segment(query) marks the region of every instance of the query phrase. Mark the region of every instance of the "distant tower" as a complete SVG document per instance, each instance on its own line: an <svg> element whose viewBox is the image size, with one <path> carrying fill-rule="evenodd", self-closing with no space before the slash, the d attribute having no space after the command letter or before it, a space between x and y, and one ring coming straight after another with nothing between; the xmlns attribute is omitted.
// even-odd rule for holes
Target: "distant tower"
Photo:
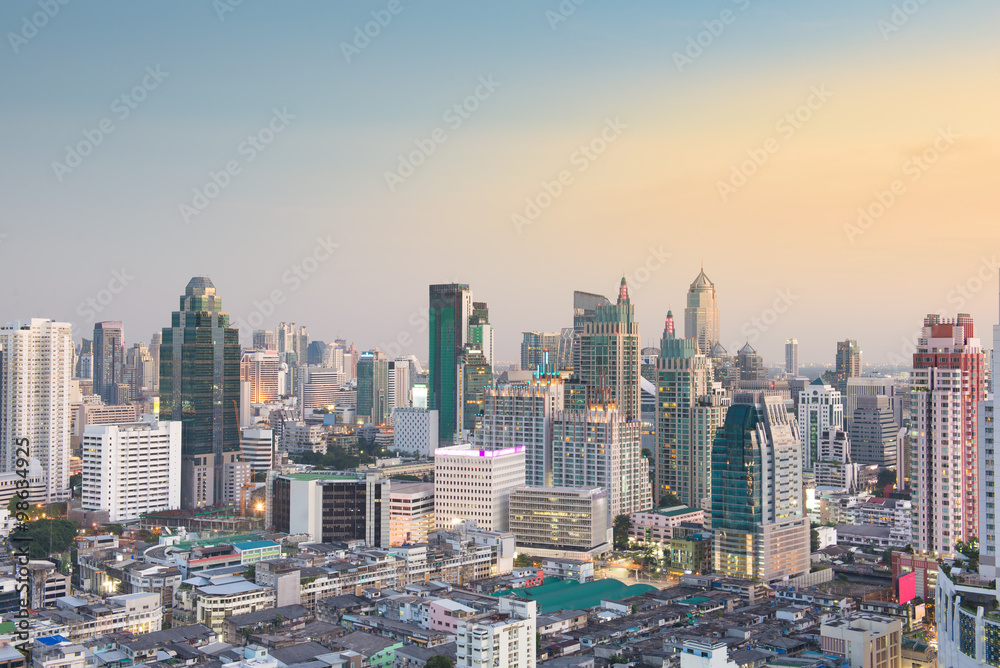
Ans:
<svg viewBox="0 0 1000 668"><path fill-rule="evenodd" d="M103 402L108 405L114 405L119 403L118 385L124 382L124 367L125 363L124 354L123 329L121 321L108 321L95 323L94 330L93 350L94 358L94 375L93 392L101 397Z"/></svg>
<svg viewBox="0 0 1000 668"><path fill-rule="evenodd" d="M182 421L181 488L181 505L186 509L223 504L224 500L224 454L239 452L238 402L239 398L241 353L238 329L230 326L229 314L222 311L222 303L208 277L194 277L189 282L180 300L179 310L172 314L172 326L163 329L160 350L160 420Z"/></svg>
<svg viewBox="0 0 1000 668"><path fill-rule="evenodd" d="M797 339L791 338L786 340L785 349L785 373L790 376L797 376L799 372L798 353L798 343Z"/></svg>
<svg viewBox="0 0 1000 668"><path fill-rule="evenodd" d="M798 405L798 424L802 447L802 470L813 471L815 463L820 459L820 442L823 432L829 429L842 430L844 426L843 395L834 387L825 382L822 378L817 378L800 393Z"/></svg>
<svg viewBox="0 0 1000 668"><path fill-rule="evenodd" d="M697 340L700 352L706 355L710 353L712 346L720 340L720 320L716 290L713 284L702 269L690 286L687 298L687 305L685 309L685 338L692 338Z"/></svg>
<svg viewBox="0 0 1000 668"><path fill-rule="evenodd" d="M428 373L429 395L429 409L439 411L439 437L446 442L451 443L458 424L456 413L457 399L457 376L460 357L468 340L469 321L472 314L472 295L468 284L440 284L429 286L429 366Z"/></svg>
<svg viewBox="0 0 1000 668"><path fill-rule="evenodd" d="M862 370L862 352L856 340L848 340L837 342L836 365L836 387L846 397L848 378L861 376Z"/></svg>

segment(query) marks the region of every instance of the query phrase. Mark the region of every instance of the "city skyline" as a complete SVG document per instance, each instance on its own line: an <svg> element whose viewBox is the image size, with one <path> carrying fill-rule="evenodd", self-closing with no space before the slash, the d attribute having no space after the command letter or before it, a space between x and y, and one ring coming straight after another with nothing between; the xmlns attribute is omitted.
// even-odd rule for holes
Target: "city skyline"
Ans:
<svg viewBox="0 0 1000 668"><path fill-rule="evenodd" d="M135 3L111 4L115 25L68 5L28 39L19 32L38 4L17 1L0 6L0 23L12 33L0 70L9 87L5 124L10 219L0 245L6 289L3 322L40 316L77 323L76 341L99 320L123 320L130 343L162 328L177 291L190 276L209 275L226 295L234 321L261 314L268 329L281 320L302 322L329 341L338 334L367 348L410 337L402 352L423 355L427 334L415 326L429 284L467 281L490 306L498 360L516 360L521 331L555 331L567 325L572 290L599 292L627 273L645 344L654 346L667 308L681 312L686 290L702 262L719 292L723 345L732 352L748 339L771 362L780 360L784 339L798 338L802 363L826 362L836 340L857 339L870 363L885 361L919 333L912 324L929 312L968 312L981 323L992 321L997 232L990 219L990 170L998 151L995 92L990 25L1000 9L983 3L921 4L916 14L893 18L892 4L851 2L833 8L785 2L764 6L742 1L711 6L578 7L570 16L553 7L518 2L474 12L460 4L403 8L361 48L353 40L380 7L303 5L291 16L272 5L162 8ZM310 310L331 291L361 288L380 305L360 322ZM405 277L364 271L373 239L385 239L409 254ZM72 286L29 265L37 256L75 269ZM114 127L78 162L66 151L90 140L105 118ZM435 149L399 183L385 175L407 173L411 154L430 140ZM485 272L483 256L518 266L522 271ZM851 312L850 328L828 327L823 314ZM744 253L748 231L766 252ZM147 251L172 259L160 265L139 259ZM579 146L592 143L606 149L590 158ZM463 252L469 239L482 239L476 253ZM935 267L930 273L904 271L915 264ZM33 276L33 290L18 288L23 276ZM271 40L267 55L248 46ZM181 25L189 37L183 46L174 39ZM259 134L260 151L244 141ZM569 185L553 185L565 169ZM232 71L233 54L246 66ZM443 142L428 138L441 127Z"/></svg>

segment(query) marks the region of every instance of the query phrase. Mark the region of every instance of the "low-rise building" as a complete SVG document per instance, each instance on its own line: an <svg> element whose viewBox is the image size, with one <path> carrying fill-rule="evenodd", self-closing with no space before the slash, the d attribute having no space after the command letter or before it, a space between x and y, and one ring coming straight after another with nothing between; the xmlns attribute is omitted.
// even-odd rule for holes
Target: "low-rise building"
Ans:
<svg viewBox="0 0 1000 668"><path fill-rule="evenodd" d="M633 513L631 517L630 539L638 542L655 543L668 543L672 537L674 528L684 523L704 524L704 510L682 506L674 506Z"/></svg>
<svg viewBox="0 0 1000 668"><path fill-rule="evenodd" d="M824 623L821 627L821 644L823 652L844 658L848 661L851 668L901 668L902 621L868 613L856 613L849 616Z"/></svg>
<svg viewBox="0 0 1000 668"><path fill-rule="evenodd" d="M546 577L556 577L567 580L573 580L583 583L589 582L594 580L595 572L594 562L575 559L565 559L545 558L542 563L542 569Z"/></svg>
<svg viewBox="0 0 1000 668"><path fill-rule="evenodd" d="M611 531L608 525L608 490L601 488L533 487L521 486L510 491L509 530L515 534L519 551L529 555L544 557L594 557L611 550Z"/></svg>

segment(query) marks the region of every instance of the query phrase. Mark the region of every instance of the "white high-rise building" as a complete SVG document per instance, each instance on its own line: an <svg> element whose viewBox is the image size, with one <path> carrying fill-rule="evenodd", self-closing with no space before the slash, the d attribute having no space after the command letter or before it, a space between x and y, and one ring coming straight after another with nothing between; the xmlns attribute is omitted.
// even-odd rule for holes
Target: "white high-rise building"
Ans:
<svg viewBox="0 0 1000 668"><path fill-rule="evenodd" d="M36 501L50 503L69 498L69 461L72 429L71 382L73 375L74 350L70 323L34 318L29 321L9 323L0 328L0 460L5 471L18 470L17 458L37 458L47 473L47 497Z"/></svg>
<svg viewBox="0 0 1000 668"><path fill-rule="evenodd" d="M525 446L491 450L481 450L466 443L436 449L434 458L435 470L434 478L435 490L435 524L438 529L448 529L467 520L474 520L479 528L489 531L508 531L509 493L515 488L525 484Z"/></svg>
<svg viewBox="0 0 1000 668"><path fill-rule="evenodd" d="M388 390L389 408L390 418L393 411L397 408L410 406L410 363L408 358L397 358L389 364Z"/></svg>
<svg viewBox="0 0 1000 668"><path fill-rule="evenodd" d="M537 602L510 598L500 598L498 612L491 616L478 618L474 621L459 621L456 633L457 647L456 668L536 668L536 630Z"/></svg>
<svg viewBox="0 0 1000 668"><path fill-rule="evenodd" d="M842 428L828 428L823 430L819 441L818 458L814 463L815 482L817 486L844 488L852 491L857 488L859 465L851 461L851 444L847 434Z"/></svg>
<svg viewBox="0 0 1000 668"><path fill-rule="evenodd" d="M82 506L85 511L108 511L111 523L138 519L142 513L180 508L181 499L181 423L177 421L158 421L155 416L147 415L140 422L123 424L89 425L84 429L82 444L83 457Z"/></svg>
<svg viewBox="0 0 1000 668"><path fill-rule="evenodd" d="M844 416L846 427L851 428L860 397L873 396L885 396L888 400L897 424L901 423L900 419L901 415L897 415L896 411L901 405L896 393L894 381L890 378L874 377L864 377L851 377L847 378L846 392L843 398L844 404Z"/></svg>
<svg viewBox="0 0 1000 668"><path fill-rule="evenodd" d="M791 338L786 340L785 349L785 373L790 376L797 376L799 367L798 356L798 343L797 339Z"/></svg>
<svg viewBox="0 0 1000 668"><path fill-rule="evenodd" d="M800 393L798 408L798 423L801 442L804 471L812 471L814 464L818 457L819 442L824 430L832 428L843 429L844 425L842 395L835 387L826 382L821 378L817 378Z"/></svg>
<svg viewBox="0 0 1000 668"><path fill-rule="evenodd" d="M280 365L278 354L275 350L257 350L244 352L241 361L241 381L246 381L250 383L250 402L254 404L262 404L277 401L280 395L278 378Z"/></svg>
<svg viewBox="0 0 1000 668"><path fill-rule="evenodd" d="M400 546L406 544L427 543L428 535L435 530L434 509L435 483L392 481L390 485L389 493L390 509L389 515L390 529L390 546Z"/></svg>
<svg viewBox="0 0 1000 668"><path fill-rule="evenodd" d="M394 449L401 452L414 453L422 457L430 457L439 444L438 429L438 411L424 408L408 407L395 408L393 415L394 429Z"/></svg>
<svg viewBox="0 0 1000 668"><path fill-rule="evenodd" d="M980 575L989 580L996 579L998 572L998 525L996 517L997 509L997 484L1000 480L1000 470L996 459L995 409L998 386L994 384L992 393L980 405L977 428L980 453L978 461L979 471L979 513ZM992 377L995 384L1000 378L1000 325L993 325Z"/></svg>
<svg viewBox="0 0 1000 668"><path fill-rule="evenodd" d="M242 432L242 449L247 461L253 472L266 471L274 466L274 441L272 429L244 428Z"/></svg>

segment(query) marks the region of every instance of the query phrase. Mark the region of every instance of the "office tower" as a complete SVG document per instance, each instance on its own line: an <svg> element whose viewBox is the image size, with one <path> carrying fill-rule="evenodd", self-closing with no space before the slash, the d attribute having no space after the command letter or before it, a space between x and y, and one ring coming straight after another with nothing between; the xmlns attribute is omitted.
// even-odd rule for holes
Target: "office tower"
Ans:
<svg viewBox="0 0 1000 668"><path fill-rule="evenodd" d="M339 345L335 344L328 344L324 352L323 361L323 366L328 367L340 372L345 372L345 379L346 377L344 357L345 349Z"/></svg>
<svg viewBox="0 0 1000 668"><path fill-rule="evenodd" d="M955 543L978 535L978 475L977 428L979 402L985 400L984 358L980 342L975 336L973 319L968 314L958 314L957 319L946 319L937 314L926 316L913 358L912 395L911 455L914 549L921 552L949 556L955 553Z"/></svg>
<svg viewBox="0 0 1000 668"><path fill-rule="evenodd" d="M709 354L714 344L720 341L720 318L716 291L714 285L708 278L702 269L690 286L687 297L687 305L685 309L685 338L696 340L701 354Z"/></svg>
<svg viewBox="0 0 1000 668"><path fill-rule="evenodd" d="M281 532L291 534L307 534L310 542L329 543L362 540L370 547L388 548L390 540L389 480L380 478L374 474L339 474L332 471L269 476L266 524Z"/></svg>
<svg viewBox="0 0 1000 668"><path fill-rule="evenodd" d="M242 429L242 441L243 453L253 472L266 471L275 466L274 447L274 435L272 429L247 427Z"/></svg>
<svg viewBox="0 0 1000 668"><path fill-rule="evenodd" d="M479 528L489 531L508 531L509 496L512 489L525 484L525 448L521 446L503 449L480 450L467 443L436 448L434 457L435 513L435 528L448 530L465 521L474 520Z"/></svg>
<svg viewBox="0 0 1000 668"><path fill-rule="evenodd" d="M510 598L500 598L498 613L485 616L478 616L469 621L460 620L456 631L457 649L455 668L536 668L536 628L537 602Z"/></svg>
<svg viewBox="0 0 1000 668"><path fill-rule="evenodd" d="M252 348L255 350L276 350L276 344L274 331L270 330L254 330L252 336Z"/></svg>
<svg viewBox="0 0 1000 668"><path fill-rule="evenodd" d="M410 406L411 370L410 362L408 358L398 358L389 364L390 416L398 408Z"/></svg>
<svg viewBox="0 0 1000 668"><path fill-rule="evenodd" d="M543 362L544 353L548 352L549 362L555 362L559 353L562 337L561 333L533 332L522 332L522 340L520 352L520 369L527 371L535 371Z"/></svg>
<svg viewBox="0 0 1000 668"><path fill-rule="evenodd" d="M430 457L439 443L438 428L438 416L437 411L432 411L425 408L411 407L398 407L393 414L394 430L394 440L393 447L398 452L411 453L421 457Z"/></svg>
<svg viewBox="0 0 1000 668"><path fill-rule="evenodd" d="M582 488L539 487L526 486L513 489L510 496L509 529L515 536L519 553L542 557L591 559L611 550L608 499L608 490L602 487Z"/></svg>
<svg viewBox="0 0 1000 668"><path fill-rule="evenodd" d="M896 462L898 453L903 445L898 442L899 427L895 421L889 397L877 395L856 397L857 406L849 428L852 460L862 465L893 466ZM904 469L897 467L898 486L903 488Z"/></svg>
<svg viewBox="0 0 1000 668"><path fill-rule="evenodd" d="M977 426L977 432L980 455L978 459L979 484L983 487L979 490L979 515L980 575L989 580L995 580L998 572L997 563L998 549L996 511L996 490L1000 475L997 465L995 432L996 402L999 387L994 380L993 391L980 405ZM991 373L992 378L1000 380L1000 324L993 325L993 348L990 361L992 366Z"/></svg>
<svg viewBox="0 0 1000 668"><path fill-rule="evenodd" d="M296 363L302 365L307 364L308 348L310 339L305 325L298 327L293 336L293 344L296 357Z"/></svg>
<svg viewBox="0 0 1000 668"><path fill-rule="evenodd" d="M564 408L564 382L557 376L545 375L533 379L528 385L506 385L487 388L485 394L483 416L474 435L474 445L480 449L496 449L525 448L525 484L535 486L552 486L552 419L556 411Z"/></svg>
<svg viewBox="0 0 1000 668"><path fill-rule="evenodd" d="M858 346L857 341L848 339L837 343L836 362L836 387L842 394L846 394L848 379L852 377L859 377L862 373L862 352Z"/></svg>
<svg viewBox="0 0 1000 668"><path fill-rule="evenodd" d="M475 428L477 415L482 414L485 389L492 385L493 377L491 366L481 351L468 344L460 357L457 370L456 404L455 413L457 422L455 437L456 442L467 441Z"/></svg>
<svg viewBox="0 0 1000 668"><path fill-rule="evenodd" d="M801 448L796 423L791 418L781 398L756 393L747 395L753 403L735 403L729 408L724 425L716 434L712 460L712 523L715 545L715 571L723 576L753 579L768 583L810 572L810 526L803 507Z"/></svg>
<svg viewBox="0 0 1000 668"><path fill-rule="evenodd" d="M443 442L452 442L459 421L456 412L458 398L457 389L457 371L460 357L467 342L468 323L472 310L472 296L468 284L444 284L429 286L429 408L439 411L439 433Z"/></svg>
<svg viewBox="0 0 1000 668"><path fill-rule="evenodd" d="M159 395L160 365L160 350L162 339L162 332L155 332L152 336L148 350L153 362L153 373L150 379L150 395Z"/></svg>
<svg viewBox="0 0 1000 668"><path fill-rule="evenodd" d="M816 378L805 390L800 393L798 407L798 429L802 447L802 468L806 471L812 471L814 463L818 457L819 441L823 431L829 428L844 429L842 396L840 392L821 378Z"/></svg>
<svg viewBox="0 0 1000 668"><path fill-rule="evenodd" d="M411 402L413 407L416 408L429 409L430 402L429 395L429 386L425 383L415 382L411 387Z"/></svg>
<svg viewBox="0 0 1000 668"><path fill-rule="evenodd" d="M179 300L179 310L172 313L171 326L163 329L160 351L160 419L182 422L181 491L181 507L190 509L222 503L224 490L224 453L239 451L238 407L241 363L238 329L230 326L229 314L222 311L222 303L209 277L193 277Z"/></svg>
<svg viewBox="0 0 1000 668"><path fill-rule="evenodd" d="M153 415L146 415L140 422L86 426L82 440L83 461L82 506L85 511L107 511L111 522L138 520L142 513L155 512L179 508L181 500L181 422L159 421Z"/></svg>
<svg viewBox="0 0 1000 668"><path fill-rule="evenodd" d="M551 486L575 488L590 487L603 487L609 491L609 507L612 517L650 509L653 505L647 460L641 456L640 421L627 419L612 405L593 405L590 409L556 411L552 418L551 461Z"/></svg>
<svg viewBox="0 0 1000 668"><path fill-rule="evenodd" d="M852 668L899 668L910 661L902 659L903 621L895 618L869 613L854 613L845 617L824 622L821 627L821 644L822 654L839 657Z"/></svg>
<svg viewBox="0 0 1000 668"><path fill-rule="evenodd" d="M656 464L656 499L669 492L677 495L684 504L697 508L706 493L710 494L710 468L711 450L714 434L701 433L694 414L700 399L708 395L712 382L711 360L699 353L697 339L676 339L672 314L668 312L660 345L657 372L656 430L657 446L655 450Z"/></svg>
<svg viewBox="0 0 1000 668"><path fill-rule="evenodd" d="M739 377L739 387L754 390L765 389L769 379L769 372L762 358L748 342L738 351L736 361Z"/></svg>
<svg viewBox="0 0 1000 668"><path fill-rule="evenodd" d="M586 323L595 321L597 308L610 305L610 301L605 296L579 291L574 291L573 328L573 341L570 353L571 366L575 369L579 369L580 357L580 339Z"/></svg>
<svg viewBox="0 0 1000 668"><path fill-rule="evenodd" d="M558 344L557 356L555 362L557 371L562 371L573 368L573 356L575 337L575 332L572 327L560 329L560 336Z"/></svg>
<svg viewBox="0 0 1000 668"><path fill-rule="evenodd" d="M798 358L798 343L797 339L791 338L786 340L785 347L785 373L790 376L797 376L799 367Z"/></svg>
<svg viewBox="0 0 1000 668"><path fill-rule="evenodd" d="M249 400L251 404L264 404L277 401L280 395L278 386L279 362L278 352L272 350L243 351L240 366L240 381L250 383Z"/></svg>
<svg viewBox="0 0 1000 668"><path fill-rule="evenodd" d="M347 375L347 382L353 382L357 380L357 366L360 359L360 352L354 343L352 342L349 347L345 348L344 359L344 370Z"/></svg>
<svg viewBox="0 0 1000 668"><path fill-rule="evenodd" d="M591 403L613 400L624 420L638 420L640 416L640 343L639 324L635 321L634 308L630 301L626 281L623 276L616 305L598 305L593 320L585 322L579 341L580 357L576 372L581 382L587 386L588 398Z"/></svg>
<svg viewBox="0 0 1000 668"><path fill-rule="evenodd" d="M76 377L82 379L93 379L93 344L92 340L82 339L77 360L75 372Z"/></svg>
<svg viewBox="0 0 1000 668"><path fill-rule="evenodd" d="M362 352L357 367L357 416L377 426L385 423L389 415L389 361L383 352L376 350Z"/></svg>
<svg viewBox="0 0 1000 668"><path fill-rule="evenodd" d="M94 356L94 393L100 396L106 405L120 404L118 386L123 382L124 372L124 349L122 321L107 321L95 323L93 344Z"/></svg>
<svg viewBox="0 0 1000 668"><path fill-rule="evenodd" d="M41 319L8 323L0 329L0 441L0 454L5 472L24 468L17 465L18 458L37 458L46 472L47 488L45 499L29 499L29 501L52 503L69 498L69 464L72 416L70 401L74 351L70 323Z"/></svg>
<svg viewBox="0 0 1000 668"><path fill-rule="evenodd" d="M473 302L472 313L469 320L468 343L480 351L489 365L492 374L494 360L494 334L492 326L489 322L487 302Z"/></svg>
<svg viewBox="0 0 1000 668"><path fill-rule="evenodd" d="M282 362L293 364L299 361L296 357L296 336L295 323L280 322L275 331L275 342L279 357Z"/></svg>
<svg viewBox="0 0 1000 668"><path fill-rule="evenodd" d="M336 406L336 394L344 384L344 374L329 368L320 366L307 366L302 369L299 399L301 405L303 419L315 411L320 410L329 410Z"/></svg>
<svg viewBox="0 0 1000 668"><path fill-rule="evenodd" d="M900 417L897 412L900 407L900 399L897 395L897 388L894 380L890 378L870 377L851 377L847 378L846 393L844 397L845 407L845 423L850 427L860 397L873 396L887 396L889 407L897 424L901 424Z"/></svg>
<svg viewBox="0 0 1000 668"><path fill-rule="evenodd" d="M434 483L392 481L389 491L390 507L390 546L426 543L429 535L434 531L434 498L435 488Z"/></svg>
<svg viewBox="0 0 1000 668"><path fill-rule="evenodd" d="M852 444L844 430L838 427L827 427L821 431L818 447L818 456L814 465L814 470L816 485L846 489L852 492L856 490L858 483L858 464L852 461Z"/></svg>
<svg viewBox="0 0 1000 668"><path fill-rule="evenodd" d="M722 383L723 387L732 387L735 385L738 389L739 373L739 369L736 365L736 361L721 344L717 342L712 346L709 356L712 364L713 374L713 382Z"/></svg>
<svg viewBox="0 0 1000 668"><path fill-rule="evenodd" d="M319 366L323 364L323 360L326 347L326 343L322 341L310 341L306 349L305 363L312 366Z"/></svg>
<svg viewBox="0 0 1000 668"><path fill-rule="evenodd" d="M141 396L149 396L153 395L154 378L158 379L159 371L145 343L138 342L126 351L124 382L129 385L131 398L137 398Z"/></svg>

